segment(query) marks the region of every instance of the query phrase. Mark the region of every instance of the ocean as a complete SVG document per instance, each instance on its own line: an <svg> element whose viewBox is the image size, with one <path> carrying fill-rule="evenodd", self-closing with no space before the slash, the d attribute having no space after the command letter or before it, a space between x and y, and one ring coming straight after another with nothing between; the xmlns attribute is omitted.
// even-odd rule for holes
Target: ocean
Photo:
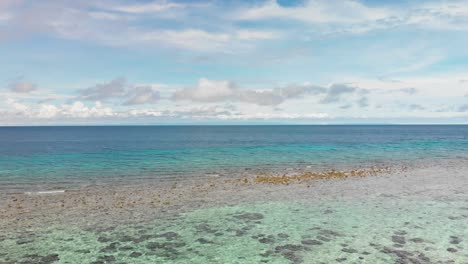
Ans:
<svg viewBox="0 0 468 264"><path fill-rule="evenodd" d="M337 169L382 164L395 165L408 165L426 160L450 158L466 158L468 154L468 126L458 125L323 125L277 125L275 126L72 126L50 127L0 127L0 191L15 192L41 190L50 188L73 187L90 184L105 184L111 182L126 182L144 179L157 180L168 180L215 176L234 176L251 172L258 173L305 169L316 170Z"/></svg>

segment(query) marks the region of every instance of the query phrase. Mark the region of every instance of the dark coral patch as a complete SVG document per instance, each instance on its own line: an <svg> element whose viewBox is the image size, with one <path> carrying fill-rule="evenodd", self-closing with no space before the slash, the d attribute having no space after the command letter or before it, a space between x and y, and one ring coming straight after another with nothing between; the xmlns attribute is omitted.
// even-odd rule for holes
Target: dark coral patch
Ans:
<svg viewBox="0 0 468 264"><path fill-rule="evenodd" d="M456 236L450 236L450 244L458 244L462 242L462 239Z"/></svg>
<svg viewBox="0 0 468 264"><path fill-rule="evenodd" d="M104 243L111 241L111 239L107 237L100 237L96 240L99 242Z"/></svg>
<svg viewBox="0 0 468 264"><path fill-rule="evenodd" d="M328 242L332 240L331 239L323 236L318 236L316 237L319 241L320 240L324 242Z"/></svg>
<svg viewBox="0 0 468 264"><path fill-rule="evenodd" d="M100 252L113 252L117 250L117 246L121 243L117 242L114 242L105 247L100 250Z"/></svg>
<svg viewBox="0 0 468 264"><path fill-rule="evenodd" d="M394 235L392 236L392 240L394 243L401 244L406 244L406 242L405 237L398 235Z"/></svg>
<svg viewBox="0 0 468 264"><path fill-rule="evenodd" d="M163 243L153 242L149 242L146 246L148 249L153 250L162 249L166 250L170 250L174 248L177 248L182 247L186 245L184 242L167 242Z"/></svg>
<svg viewBox="0 0 468 264"><path fill-rule="evenodd" d="M212 228L208 225L209 224L204 223L200 224L194 227L196 228L197 232L212 233L216 233L217 231L217 230Z"/></svg>
<svg viewBox="0 0 468 264"><path fill-rule="evenodd" d="M350 248L344 248L340 251L342 251L346 253L357 253L358 251L354 249Z"/></svg>
<svg viewBox="0 0 468 264"><path fill-rule="evenodd" d="M142 253L138 252L132 252L129 256L133 258L136 258L142 256Z"/></svg>
<svg viewBox="0 0 468 264"><path fill-rule="evenodd" d="M214 242L210 240L204 238L200 238L195 241L199 242L201 244L214 244Z"/></svg>
<svg viewBox="0 0 468 264"><path fill-rule="evenodd" d="M237 215L234 216L235 218L247 221L253 221L260 220L264 218L264 215L259 213L245 213Z"/></svg>
<svg viewBox="0 0 468 264"><path fill-rule="evenodd" d="M319 231L322 235L329 236L341 236L343 235L337 232L332 230L323 229Z"/></svg>
<svg viewBox="0 0 468 264"><path fill-rule="evenodd" d="M424 239L420 238L413 238L408 240L414 243L423 243L424 241Z"/></svg>
<svg viewBox="0 0 468 264"><path fill-rule="evenodd" d="M270 236L260 238L258 241L261 243L270 244L275 242L275 237L272 235L268 235Z"/></svg>
<svg viewBox="0 0 468 264"><path fill-rule="evenodd" d="M300 242L304 245L320 245L324 244L322 242L317 240L307 239L308 240L303 240Z"/></svg>
<svg viewBox="0 0 468 264"><path fill-rule="evenodd" d="M287 244L275 247L275 253L276 253L281 255L295 264L300 263L304 262L303 261L302 257L299 255L301 251L310 250L310 248L301 245Z"/></svg>
<svg viewBox="0 0 468 264"><path fill-rule="evenodd" d="M131 246L126 245L128 246L123 246L118 249L122 251L127 251L135 249Z"/></svg>
<svg viewBox="0 0 468 264"><path fill-rule="evenodd" d="M415 252L411 252L399 249L395 249L387 247L385 247L380 251L383 253L387 254L394 255L398 258L396 262L397 263L431 263L431 262L430 258L425 255L423 254L425 253Z"/></svg>
<svg viewBox="0 0 468 264"><path fill-rule="evenodd" d="M167 238L165 239L172 240L179 237L179 234L178 234L174 232L170 231L171 232L166 232L158 235L155 237Z"/></svg>

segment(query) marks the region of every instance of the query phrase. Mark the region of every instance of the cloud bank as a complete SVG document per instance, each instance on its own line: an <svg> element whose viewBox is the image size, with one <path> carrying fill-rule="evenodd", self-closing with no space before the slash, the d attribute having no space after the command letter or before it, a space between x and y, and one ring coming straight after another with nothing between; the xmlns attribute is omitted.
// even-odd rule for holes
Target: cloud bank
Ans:
<svg viewBox="0 0 468 264"><path fill-rule="evenodd" d="M125 78L117 78L109 82L98 84L92 87L87 88L78 90L79 95L76 100L95 101L107 101L116 99L121 100L123 105L129 105L152 104L156 103L160 100L160 95L159 91L155 90L150 86L140 86L130 85Z"/></svg>

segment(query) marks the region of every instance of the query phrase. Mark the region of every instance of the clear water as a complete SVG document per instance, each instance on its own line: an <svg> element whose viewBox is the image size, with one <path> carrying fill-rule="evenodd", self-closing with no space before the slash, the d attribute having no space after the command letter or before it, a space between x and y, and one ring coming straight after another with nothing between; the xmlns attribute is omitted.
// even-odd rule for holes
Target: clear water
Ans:
<svg viewBox="0 0 468 264"><path fill-rule="evenodd" d="M468 263L468 126L249 126L215 127L46 127L0 128L0 263L251 263L373 263ZM197 188L179 181L176 189L156 181L150 183L139 179L196 178L208 174L228 174L261 170L282 171L286 168L310 167L314 169L363 166L379 163L403 165L419 162L428 166L415 167L388 175L314 181L288 185L234 184L219 176L205 182L207 189ZM33 194L10 192L58 184L119 182L124 180L132 184L124 185L105 184L61 193Z"/></svg>
<svg viewBox="0 0 468 264"><path fill-rule="evenodd" d="M59 183L63 185L74 183L87 183L146 178L160 179L179 177L199 177L209 174L230 175L252 169L273 171L286 168L332 168L377 163L410 163L416 160L427 158L468 157L468 126L147 126L117 126L115 127L0 127L0 190L29 190L36 184Z"/></svg>
<svg viewBox="0 0 468 264"><path fill-rule="evenodd" d="M316 203L279 202L216 207L198 210L141 224L129 225L109 225L109 228L78 228L68 224L50 226L40 231L33 229L6 236L0 242L0 248L8 249L3 256L5 263L69 263L286 263L468 263L467 245L468 223L466 216L466 203L455 201L438 202L432 201L415 201L375 199L371 201L340 201Z"/></svg>

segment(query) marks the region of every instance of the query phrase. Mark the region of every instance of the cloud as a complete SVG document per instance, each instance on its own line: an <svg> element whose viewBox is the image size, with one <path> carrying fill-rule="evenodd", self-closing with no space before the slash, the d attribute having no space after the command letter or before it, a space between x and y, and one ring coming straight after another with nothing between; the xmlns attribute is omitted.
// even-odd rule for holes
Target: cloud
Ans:
<svg viewBox="0 0 468 264"><path fill-rule="evenodd" d="M285 7L280 5L275 1L271 0L260 6L256 6L245 10L241 10L235 15L235 19L242 20L256 20L280 18L281 19L289 19L303 21L311 23L354 23L372 20L382 19L390 15L387 10L383 8L376 8L368 7L356 1L345 0L341 1L333 0L320 0L306 1L305 5L300 5L292 7Z"/></svg>
<svg viewBox="0 0 468 264"><path fill-rule="evenodd" d="M347 94L351 94L358 90L356 89L358 88L343 84L335 84L331 85L327 92L327 94L325 98L320 101L323 103L332 103L339 102L342 98L343 96Z"/></svg>
<svg viewBox="0 0 468 264"><path fill-rule="evenodd" d="M68 104L53 105L51 104L40 104L37 106L33 104L28 104L9 99L6 102L9 107L8 111L2 111L3 116L0 119L6 120L11 119L15 120L18 119L30 120L39 119L62 119L93 118L110 117L114 116L112 109L103 105L99 102L97 102L92 106L87 106L79 101Z"/></svg>
<svg viewBox="0 0 468 264"><path fill-rule="evenodd" d="M136 14L153 13L157 13L166 11L171 9L182 8L186 7L186 5L185 4L169 2L167 1L158 1L154 2L151 2L133 5L123 5L112 8L112 9L117 11Z"/></svg>
<svg viewBox="0 0 468 264"><path fill-rule="evenodd" d="M372 89L371 91L375 93L386 94L398 94L398 93L402 94L413 95L419 92L419 90L413 87L393 88L394 87L398 87L398 86L403 83L400 80L399 82L395 82L390 85L391 89ZM381 86L390 87L387 85L383 85Z"/></svg>
<svg viewBox="0 0 468 264"><path fill-rule="evenodd" d="M346 104L339 107L341 109L349 109L353 106L350 104Z"/></svg>
<svg viewBox="0 0 468 264"><path fill-rule="evenodd" d="M28 81L22 80L17 80L19 81L12 82L8 87L12 92L19 93L29 93L36 90L37 89L37 85L34 83Z"/></svg>
<svg viewBox="0 0 468 264"><path fill-rule="evenodd" d="M78 91L80 95L79 99L83 100L98 101L105 101L111 99L119 98L123 97L126 93L127 84L127 80L124 78L117 78L107 83L98 84L92 87L84 89Z"/></svg>
<svg viewBox="0 0 468 264"><path fill-rule="evenodd" d="M38 4L33 1L25 2L16 8L15 13L1 30L0 38L17 38L39 33L56 36L70 40L80 40L97 43L108 46L143 47L160 48L192 50L196 51L226 53L239 52L251 48L251 43L258 41L274 39L281 37L281 33L277 31L238 27L220 16L211 14L212 10L205 8L193 8L197 6L211 6L211 4L194 4L165 1L156 1L131 5L123 5L118 1L88 1L55 1ZM206 25L206 19L213 19L213 23ZM151 15L157 12L157 16Z"/></svg>
<svg viewBox="0 0 468 264"><path fill-rule="evenodd" d="M202 77L199 81L196 87L180 89L173 94L172 99L176 101L183 100L198 102L220 102L224 101L252 103L253 104L269 106L274 106L282 103L286 100L295 98L299 98L308 94L317 94L324 93L326 89L322 87L310 85L298 86L289 86L281 88L262 90L242 89L232 82L224 80L210 80Z"/></svg>
<svg viewBox="0 0 468 264"><path fill-rule="evenodd" d="M176 91L173 96L173 100L187 100L199 102L214 102L227 100L235 98L237 93L238 93L238 89L234 83L227 81L223 80L219 81L203 78L198 81L197 87L193 88L187 88Z"/></svg>
<svg viewBox="0 0 468 264"><path fill-rule="evenodd" d="M200 29L188 28L189 29L177 30L141 30L128 32L128 37L126 41L130 44L139 44L164 43L180 48L198 51L221 51L227 53L235 52L234 51L233 47L240 49L245 47L246 41L266 40L278 38L282 35L280 32L268 30L240 30L220 31L216 32L212 31L208 31ZM114 42L117 43L126 43L124 42Z"/></svg>
<svg viewBox="0 0 468 264"><path fill-rule="evenodd" d="M79 95L77 98L78 100L91 101L100 101L119 100L123 100L123 105L130 105L149 104L156 103L160 98L160 93L151 86L134 86L129 84L125 78L116 78L106 83L102 83L85 89L78 90Z"/></svg>
<svg viewBox="0 0 468 264"><path fill-rule="evenodd" d="M222 80L210 80L202 77L194 88L192 87L176 90L172 96L172 100L177 101L188 101L204 103L223 102L240 102L253 104L263 106L276 106L283 103L288 100L293 99L299 99L309 95L314 95L318 100L317 104L326 104L342 102L347 97L353 97L353 101L357 99L356 103L361 107L367 107L369 104L367 96L368 90L346 84L332 84L328 87L310 84L298 85L291 85L283 87L266 89L251 89L241 88L233 82Z"/></svg>
<svg viewBox="0 0 468 264"><path fill-rule="evenodd" d="M387 72L385 75L392 75L404 73L408 73L420 70L426 68L435 64L443 59L443 57L441 56L431 56L427 58L426 58L415 63L397 68Z"/></svg>
<svg viewBox="0 0 468 264"><path fill-rule="evenodd" d="M247 111L241 111L231 105L209 105L192 107L188 106L173 106L169 108L153 109L130 109L117 111L99 102L89 105L79 101L66 104L29 104L12 100L7 100L8 110L0 109L0 122L4 124L12 124L36 122L77 122L99 120L109 122L133 122L137 120L172 121L185 121L210 120L217 121L240 120L293 120L300 119L305 120L330 118L329 114L318 112L296 113L289 113L273 111L259 111L255 112Z"/></svg>
<svg viewBox="0 0 468 264"><path fill-rule="evenodd" d="M468 104L466 104L459 106L458 109L459 112L468 112Z"/></svg>
<svg viewBox="0 0 468 264"><path fill-rule="evenodd" d="M423 111L421 110L426 110L426 108L418 104L411 104L408 106L410 110L419 111L417 110Z"/></svg>
<svg viewBox="0 0 468 264"><path fill-rule="evenodd" d="M159 91L154 90L151 86L141 86L131 89L128 93L128 94L130 98L128 100L124 102L124 105L133 105L146 104L150 104L155 103L160 100L160 95Z"/></svg>
<svg viewBox="0 0 468 264"><path fill-rule="evenodd" d="M464 1L455 1L409 2L404 4L396 5L375 6L367 5L359 1L347 0L340 1L336 0L306 0L305 4L292 7L287 7L279 5L276 1L271 0L259 5L250 6L246 8L239 10L231 17L235 20L246 20L250 21L279 19L299 21L313 25L318 26L322 33L333 34L354 33L358 34L378 30L382 30L399 27L414 27L427 29L448 30L468 30L468 4ZM427 65L425 63L408 66L397 71L404 71L413 70Z"/></svg>
<svg viewBox="0 0 468 264"><path fill-rule="evenodd" d="M367 97L364 97L360 98L357 102L358 106L362 108L368 107L369 105L369 101Z"/></svg>
<svg viewBox="0 0 468 264"><path fill-rule="evenodd" d="M112 117L114 114L111 108L103 106L100 102L96 102L94 106L89 107L85 105L82 102L78 101L70 104L65 104L57 106L48 104L42 104L36 114L36 118L69 118L73 119L78 118L91 118ZM35 113L33 110L32 114L34 115Z"/></svg>
<svg viewBox="0 0 468 264"><path fill-rule="evenodd" d="M302 4L287 7L279 5L276 1L254 1L249 4L243 3L233 5L222 1L198 1L194 4L187 1L144 1L132 2L115 0L103 1L4 1L0 2L9 2L0 14L0 38L7 39L42 34L72 40L86 41L108 46L113 46L178 49L209 53L240 53L253 50L264 42L291 36L293 31L302 31L299 35L318 34L362 33L374 30L385 30L390 28L407 26L417 29L422 28L458 30L468 30L468 4L461 1L434 2L430 3L419 1L396 5L369 5L362 1L342 0L314 0L306 1ZM392 73L409 72L424 68L437 62L439 58L431 58L427 61L417 62L395 70ZM306 23L305 27L295 27L289 31L290 23L278 23L277 19L300 21ZM250 23L243 23L246 19Z"/></svg>
<svg viewBox="0 0 468 264"><path fill-rule="evenodd" d="M297 119L322 119L331 117L325 113L288 113L266 112L261 112L247 113L228 106L222 106L216 105L214 106L184 107L185 108L160 111L150 109L130 110L127 117L140 117L138 118L156 117L160 119L185 120L271 120L278 119L276 120Z"/></svg>
<svg viewBox="0 0 468 264"><path fill-rule="evenodd" d="M415 88L403 88L394 90L395 92L399 92L408 94L413 95L411 94L415 94L419 91Z"/></svg>

